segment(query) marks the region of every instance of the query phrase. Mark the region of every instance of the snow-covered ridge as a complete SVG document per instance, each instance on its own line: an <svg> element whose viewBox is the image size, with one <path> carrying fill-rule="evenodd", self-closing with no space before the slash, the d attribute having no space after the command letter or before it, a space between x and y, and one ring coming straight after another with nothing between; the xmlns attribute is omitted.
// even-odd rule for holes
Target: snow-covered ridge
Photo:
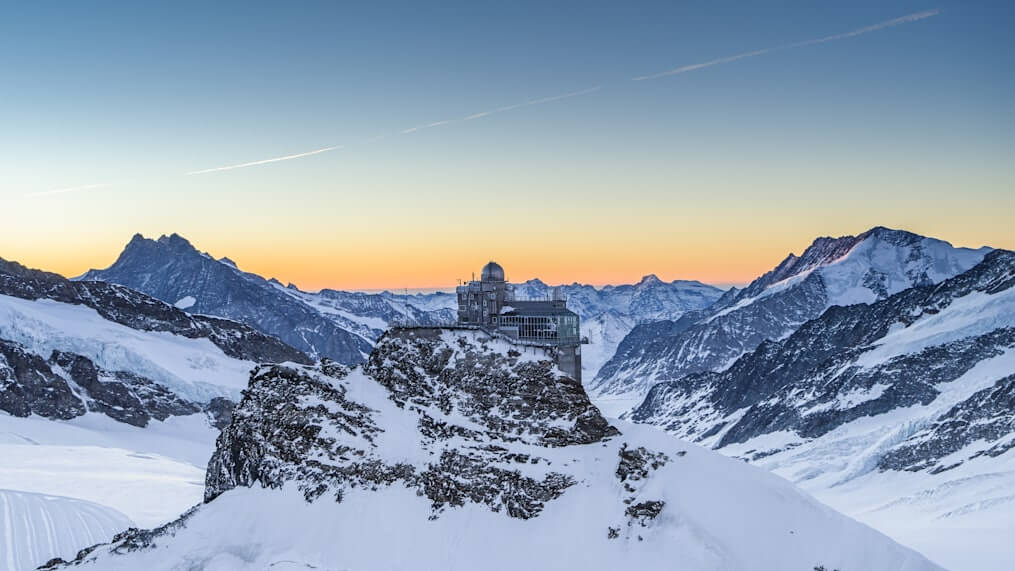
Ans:
<svg viewBox="0 0 1015 571"><path fill-rule="evenodd" d="M85 356L102 368L113 371L128 371L160 383L182 398L198 402L206 402L217 396L235 400L246 385L249 372L257 363L230 357L206 338L192 339L166 332L138 330L104 319L92 308L46 300L29 301L0 294L0 338L18 343L34 354L48 357L55 351L67 352Z"/></svg>
<svg viewBox="0 0 1015 571"><path fill-rule="evenodd" d="M873 302L911 287L936 283L969 269L981 260L992 248L986 247L975 249L954 247L947 242L902 231L878 227L854 237L820 238L799 258L792 254L771 272L754 281L734 299L733 304L710 316L709 320L742 308L763 298L791 288L816 272L820 274L825 287L828 306Z"/></svg>
<svg viewBox="0 0 1015 571"><path fill-rule="evenodd" d="M874 302L912 287L934 284L968 270L982 260L991 248L957 248L946 242L898 230L877 227L858 235L835 238L818 238L800 256L790 255L776 267L741 290L729 293L705 311L689 314L665 327L653 324L636 327L618 347L617 352L602 368L590 386L595 397L644 396L652 385L701 372L723 370L764 341L784 339L804 323L818 316L829 307Z"/></svg>
<svg viewBox="0 0 1015 571"><path fill-rule="evenodd" d="M1015 275L1015 252L993 251L972 269L937 284L911 288L870 305L834 306L780 342L766 342L722 372L703 373L656 385L632 415L635 420L660 425L673 433L757 463L807 487L823 499L919 547L955 569L1003 569L1013 554L1007 541L990 531L1012 528L1015 520L1004 485L984 485L987 477L996 482L1015 482ZM967 544L978 546L977 558L964 555ZM912 498L902 503L890 501L893 494Z"/></svg>
<svg viewBox="0 0 1015 571"><path fill-rule="evenodd" d="M257 371L230 424L220 437L207 476L206 503L161 529L129 532L113 543L84 550L73 563L96 569L171 569L181 564L206 568L495 569L664 568L676 561L687 570L808 569L893 569L911 571L939 569L917 554L818 503L783 480L643 426L609 424L591 404L580 385L557 371L543 349L519 349L478 332L414 329L386 333L363 367L351 370L338 364L267 366Z"/></svg>

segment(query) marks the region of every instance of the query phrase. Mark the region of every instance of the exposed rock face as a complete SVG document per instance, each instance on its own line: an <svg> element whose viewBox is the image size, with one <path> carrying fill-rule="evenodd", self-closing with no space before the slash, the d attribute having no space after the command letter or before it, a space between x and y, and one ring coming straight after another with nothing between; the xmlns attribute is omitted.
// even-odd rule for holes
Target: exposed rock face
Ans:
<svg viewBox="0 0 1015 571"><path fill-rule="evenodd" d="M781 342L766 341L723 372L698 374L656 385L631 417L636 421L657 424L681 436L724 447L776 432L789 431L804 439L817 439L852 421L912 407L923 407L926 427L900 438L900 442L875 460L882 469L941 471L963 461L953 457L947 466L937 461L981 439L994 444L972 454L1000 455L1011 447L1012 415L1009 405L1012 379L1008 362L1015 349L1015 252L994 251L971 270L939 284L912 288L871 305L834 306Z"/></svg>
<svg viewBox="0 0 1015 571"><path fill-rule="evenodd" d="M66 352L54 352L50 359L50 363L62 369L72 382L82 389L87 397L85 401L89 410L102 413L116 420L137 426L146 426L150 419L164 420L170 416L179 416L193 414L202 410L199 405L183 400L164 387L140 376L124 371L110 372L101 370L85 357Z"/></svg>
<svg viewBox="0 0 1015 571"><path fill-rule="evenodd" d="M256 370L230 425L222 433L207 472L206 501L236 486L278 487L296 481L309 501L327 494L339 500L349 488L387 486L399 481L431 499L435 517L444 507L478 503L519 518L529 519L575 482L571 475L550 471L539 479L524 475L511 465L548 466L549 461L539 455L514 451L512 445L555 447L593 443L619 434L590 403L579 383L559 373L545 354L540 360L503 347L506 343L476 332L458 335L439 329L413 329L392 331L382 338L367 364L351 378L349 369L326 360L316 369L274 365ZM376 382L389 392L390 404L415 420L418 442L413 444L427 460L424 465L387 459L378 441L384 430L376 420L377 412L349 398L351 384Z"/></svg>
<svg viewBox="0 0 1015 571"><path fill-rule="evenodd" d="M942 459L959 451L973 443L980 441L986 443L983 448L968 455L969 460L983 456L998 457L1015 447L1015 375L1011 375L997 381L993 386L979 391L972 396L951 408L926 428L915 434L906 442L888 452L878 464L882 469L917 471L930 469L935 474L956 468L964 459L958 458L951 462L941 463Z"/></svg>
<svg viewBox="0 0 1015 571"><path fill-rule="evenodd" d="M775 341L787 337L803 324L819 316L831 306L874 302L909 288L930 285L964 272L980 261L989 249L973 250L953 247L947 243L906 232L878 227L856 236L817 239L800 257L791 255L775 268L741 290L732 290L705 311L686 315L679 322L639 325L621 342L614 357L604 365L590 386L593 393L604 395L644 394L657 382L676 380L691 374L726 369L745 353L752 351L766 340Z"/></svg>
<svg viewBox="0 0 1015 571"><path fill-rule="evenodd" d="M54 351L48 361L15 343L0 339L0 410L23 418L33 414L56 420L68 420L92 412L104 414L115 420L140 427L147 426L151 419L164 420L171 416L180 416L208 412L211 424L220 427L227 425L233 405L228 399L216 398L207 403L190 402L176 395L165 387L141 376L125 371L107 371L98 367L86 357L66 352Z"/></svg>
<svg viewBox="0 0 1015 571"><path fill-rule="evenodd" d="M79 416L86 412L84 405L65 380L54 373L45 359L28 351L16 344L0 340L0 409L18 417L25 417L35 414L49 418L65 420Z"/></svg>
<svg viewBox="0 0 1015 571"><path fill-rule="evenodd" d="M396 334L399 342L380 343L363 370L389 390L396 405L418 408L428 423L437 421L423 412L426 407L436 406L445 416L455 410L484 426L486 435L507 442L523 442L546 446L562 446L595 442L618 433L590 402L580 383L560 374L538 349L528 348L509 349L504 353L492 350L491 346L504 345L484 336L459 336L449 343L447 332L439 329L415 329ZM534 352L545 358L536 360L522 358L521 349Z"/></svg>

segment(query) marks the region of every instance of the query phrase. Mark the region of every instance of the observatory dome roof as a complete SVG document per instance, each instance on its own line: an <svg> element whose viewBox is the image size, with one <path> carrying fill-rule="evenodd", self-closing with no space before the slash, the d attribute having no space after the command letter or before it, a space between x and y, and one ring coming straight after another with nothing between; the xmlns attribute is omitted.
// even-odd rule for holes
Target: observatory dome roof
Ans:
<svg viewBox="0 0 1015 571"><path fill-rule="evenodd" d="M489 261L483 268L481 274L481 281L505 281L505 274L503 269L500 265L493 261Z"/></svg>

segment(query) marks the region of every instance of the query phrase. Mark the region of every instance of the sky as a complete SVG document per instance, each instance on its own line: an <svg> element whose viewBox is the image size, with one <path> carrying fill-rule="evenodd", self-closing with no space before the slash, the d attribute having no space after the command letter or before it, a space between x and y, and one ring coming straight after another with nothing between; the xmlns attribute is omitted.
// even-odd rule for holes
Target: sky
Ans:
<svg viewBox="0 0 1015 571"><path fill-rule="evenodd" d="M1015 4L1000 1L494 2L474 1L435 4L378 2L221 3L25 2L0 5L0 257L71 276L111 264L132 235L180 234L215 257L228 256L245 269L308 289L446 288L496 258L516 282L537 276L550 283L627 283L647 274L721 284L746 283L820 236L852 235L878 225L910 230L965 246L1015 247Z"/></svg>

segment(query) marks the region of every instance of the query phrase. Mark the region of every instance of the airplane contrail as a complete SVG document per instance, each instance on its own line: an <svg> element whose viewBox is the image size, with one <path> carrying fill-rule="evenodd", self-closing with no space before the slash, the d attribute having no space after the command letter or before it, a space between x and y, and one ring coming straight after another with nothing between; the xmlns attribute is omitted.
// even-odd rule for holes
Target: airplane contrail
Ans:
<svg viewBox="0 0 1015 571"><path fill-rule="evenodd" d="M633 77L634 81L650 80L675 75L780 51L826 43L850 38L896 26L923 20L940 14L940 9L932 9L910 14L846 32L774 47L760 49L684 66L657 73ZM449 124L474 120L528 106L537 105L588 94L601 90L604 85L600 85L578 91L536 99L470 114L464 117L438 121L401 130L397 134L408 134L427 129ZM306 157L345 148L345 145L337 145L295 154L187 172L186 175L198 175L237 169ZM23 196L30 197L75 192L112 186L109 184L92 184L80 186L56 189L26 194ZM367 140L363 144L381 140L388 135L380 135Z"/></svg>
<svg viewBox="0 0 1015 571"><path fill-rule="evenodd" d="M847 32L770 48L766 48L715 59L700 63L687 65L662 72L634 77L632 80L637 81L650 80L684 73L700 69L779 51L820 44L854 37L892 27L922 20L938 15L940 10L932 9L903 16Z"/></svg>
<svg viewBox="0 0 1015 571"><path fill-rule="evenodd" d="M37 192L24 194L23 197L34 197L68 193L109 187L113 185L110 183L100 183L98 184L93 184L61 188Z"/></svg>
<svg viewBox="0 0 1015 571"><path fill-rule="evenodd" d="M588 94L600 90L603 86L600 85L578 91L540 98L497 108L490 110L474 113L459 119L449 119L409 128L400 131L401 134L407 134L430 128L444 125L461 121L470 121L495 114L505 112L523 107L548 103L560 100Z"/></svg>
<svg viewBox="0 0 1015 571"><path fill-rule="evenodd" d="M188 172L187 175L196 175L243 168L276 162L290 160L332 151L344 148L343 144L336 146L332 146L301 153L266 159L231 165L204 169Z"/></svg>
<svg viewBox="0 0 1015 571"><path fill-rule="evenodd" d="M527 106L543 104L591 93L600 90L602 85L577 91L545 97L491 110L473 114L460 119L450 119L438 121L401 130L398 134L408 134L422 130L462 121L466 121ZM295 154L237 164L198 170L185 173L187 175L197 175L249 167L270 163L300 158L345 148L345 145L338 145ZM363 143L367 143L383 139L385 134L371 138Z"/></svg>

